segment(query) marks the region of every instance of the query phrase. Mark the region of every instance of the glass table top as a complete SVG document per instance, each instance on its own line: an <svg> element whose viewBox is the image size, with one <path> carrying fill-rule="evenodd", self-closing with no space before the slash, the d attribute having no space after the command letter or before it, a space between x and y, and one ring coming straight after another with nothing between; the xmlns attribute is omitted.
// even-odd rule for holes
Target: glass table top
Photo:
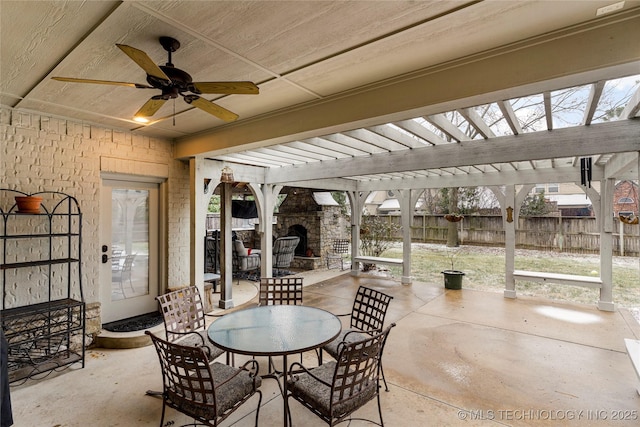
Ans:
<svg viewBox="0 0 640 427"><path fill-rule="evenodd" d="M341 322L336 316L327 311L313 307L289 305L275 305L271 306L263 306L242 310L227 314L211 324L208 329L208 335L210 340L219 347L235 353L251 355L282 355L300 352L316 348L329 342L337 337L341 329Z"/></svg>

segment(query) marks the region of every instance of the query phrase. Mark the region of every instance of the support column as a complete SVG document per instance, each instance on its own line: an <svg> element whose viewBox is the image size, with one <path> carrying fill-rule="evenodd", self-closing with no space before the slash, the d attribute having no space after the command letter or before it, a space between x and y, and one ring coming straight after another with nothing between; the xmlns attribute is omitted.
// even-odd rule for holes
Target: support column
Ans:
<svg viewBox="0 0 640 427"><path fill-rule="evenodd" d="M353 276L360 276L360 267L358 262L354 262L353 258L359 255L360 239L360 232L363 206L363 202L366 198L368 194L357 191L349 191L347 194L350 202L351 208L351 274Z"/></svg>
<svg viewBox="0 0 640 427"><path fill-rule="evenodd" d="M513 276L513 272L515 268L515 248L516 232L517 216L516 211L519 211L519 207L516 206L515 185L507 185L505 191L505 197L501 206L502 210L503 224L505 232L505 284L504 297L509 298L516 298L515 281Z"/></svg>
<svg viewBox="0 0 640 427"><path fill-rule="evenodd" d="M600 209L601 216L600 221L600 260L601 268L600 277L602 282L602 286L600 290L600 299L598 303L598 309L605 311L615 311L615 307L612 297L612 291L613 285L612 280L613 234L614 230L613 213L613 198L615 187L615 179L606 179L601 182Z"/></svg>
<svg viewBox="0 0 640 427"><path fill-rule="evenodd" d="M225 309L234 307L232 296L233 279L232 272L232 204L231 200L232 190L231 184L227 183L221 183L221 213L220 217L221 225L220 241L221 263L220 267L221 271L220 288L221 294L219 303L219 307Z"/></svg>
<svg viewBox="0 0 640 427"><path fill-rule="evenodd" d="M413 213L412 194L412 190L396 190L399 195L399 199L401 211L401 221L403 240L403 270L401 280L402 284L412 284L411 269L411 228Z"/></svg>
<svg viewBox="0 0 640 427"><path fill-rule="evenodd" d="M190 159L190 266L190 276L189 281L192 286L196 286L204 299L204 245L206 234L206 215L209 196L203 192L205 176L203 170L202 159L197 157Z"/></svg>
<svg viewBox="0 0 640 427"><path fill-rule="evenodd" d="M273 277L273 271L272 266L273 262L273 257L272 253L273 247L273 214L275 203L277 196L282 188L282 186L275 186L271 184L266 184L261 187L263 204L262 205L262 213L260 227L262 231L261 246L261 277Z"/></svg>

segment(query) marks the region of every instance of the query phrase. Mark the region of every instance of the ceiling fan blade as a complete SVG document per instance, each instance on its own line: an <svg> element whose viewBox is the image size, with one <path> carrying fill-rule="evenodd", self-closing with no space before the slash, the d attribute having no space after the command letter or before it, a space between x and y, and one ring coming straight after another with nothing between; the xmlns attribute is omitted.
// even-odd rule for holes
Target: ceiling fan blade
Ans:
<svg viewBox="0 0 640 427"><path fill-rule="evenodd" d="M53 80L76 83L88 83L95 84L114 85L131 87L138 88L146 88L155 89L151 86L142 84L126 82L109 81L105 80L82 79L78 78L58 77L52 77Z"/></svg>
<svg viewBox="0 0 640 427"><path fill-rule="evenodd" d="M203 98L199 97L195 95L188 95L183 98L186 102L202 110L223 120L229 122L234 121L240 116L214 103Z"/></svg>
<svg viewBox="0 0 640 427"><path fill-rule="evenodd" d="M143 51L133 47L127 45L117 44L115 45L122 50L126 54L144 70L147 74L158 78L170 82L170 78L160 69L158 65L154 63L152 59Z"/></svg>
<svg viewBox="0 0 640 427"><path fill-rule="evenodd" d="M150 117L154 115L164 104L166 100L160 97L154 96L147 101L136 113L134 117Z"/></svg>
<svg viewBox="0 0 640 427"><path fill-rule="evenodd" d="M214 94L259 94L259 89L253 82L247 81L236 81L234 82L192 82L193 89L190 86L189 90L195 93Z"/></svg>

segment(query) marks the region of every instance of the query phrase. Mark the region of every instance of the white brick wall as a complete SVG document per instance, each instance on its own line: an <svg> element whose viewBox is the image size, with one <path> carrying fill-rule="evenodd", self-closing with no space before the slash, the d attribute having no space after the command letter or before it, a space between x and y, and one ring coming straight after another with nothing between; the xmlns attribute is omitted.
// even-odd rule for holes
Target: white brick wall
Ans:
<svg viewBox="0 0 640 427"><path fill-rule="evenodd" d="M60 191L76 197L83 215L83 239L82 270L85 301L91 303L100 302L100 282L99 277L100 255L100 170L114 172L167 177L168 205L167 243L169 252L167 273L169 287L189 282L189 165L172 158L172 143L167 140L151 138L120 130L108 129L64 119L48 117L0 106L0 188L14 189L30 193L41 191ZM15 296L17 302L28 296Z"/></svg>

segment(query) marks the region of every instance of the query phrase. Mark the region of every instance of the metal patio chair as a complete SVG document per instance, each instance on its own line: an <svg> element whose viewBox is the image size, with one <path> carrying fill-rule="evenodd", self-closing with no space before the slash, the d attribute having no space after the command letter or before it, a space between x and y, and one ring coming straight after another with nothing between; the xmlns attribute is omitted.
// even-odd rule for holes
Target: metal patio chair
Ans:
<svg viewBox="0 0 640 427"><path fill-rule="evenodd" d="M124 291L124 287L123 282L128 281L130 287L133 293L135 292L132 281L132 272L133 264L136 258L136 254L124 255L124 260L121 264L122 255L118 256L120 257L113 256L112 261L112 282L116 282L119 283L119 287L124 299L128 298L127 297Z"/></svg>
<svg viewBox="0 0 640 427"><path fill-rule="evenodd" d="M303 277L278 277L276 278L260 278L259 303L260 306L275 305L303 305ZM275 369L272 358L269 356L269 373L273 372L277 374L282 373ZM300 357L302 361L302 353Z"/></svg>
<svg viewBox="0 0 640 427"><path fill-rule="evenodd" d="M159 304L165 327L166 340L170 342L176 342L184 346L202 347L209 359L214 360L225 352L211 343L208 338L206 328L206 317L220 317L205 313L201 297L197 287L189 286L155 297ZM160 396L160 392L149 389L145 394L153 396ZM227 353L227 364L230 357Z"/></svg>
<svg viewBox="0 0 640 427"><path fill-rule="evenodd" d="M277 278L261 278L259 292L259 305L303 305L303 277L279 277Z"/></svg>
<svg viewBox="0 0 640 427"><path fill-rule="evenodd" d="M278 238L275 240L272 251L273 257L272 266L275 274L279 275L283 273L281 270L289 267L295 255L295 250L300 241L300 237L296 236L287 236Z"/></svg>
<svg viewBox="0 0 640 427"><path fill-rule="evenodd" d="M351 313L338 315L339 317L346 316L350 316L350 327L342 330L339 336L334 340L321 348L319 354L319 361L322 365L322 355L324 350L334 358L338 357L341 343L358 341L382 330L388 307L393 297L384 293L360 285L355 297ZM385 390L389 391L384 374L381 362L381 368L382 378L385 385Z"/></svg>
<svg viewBox="0 0 640 427"><path fill-rule="evenodd" d="M350 418L352 414L374 398L377 400L380 423L370 422L384 426L379 392L380 386L379 382L383 349L390 330L396 324L392 324L384 330L358 341L340 343L338 355L336 361L332 361L310 369L297 362L291 365L290 372L296 371L288 382L289 393L285 398L294 398L329 425L333 426Z"/></svg>
<svg viewBox="0 0 640 427"><path fill-rule="evenodd" d="M258 374L259 366L255 360L250 360L239 369L217 362L211 362L203 347L184 346L164 340L147 331L145 333L150 336L159 357L163 381L163 389L162 393L163 403L160 427L164 426L165 411L168 406L208 426L216 426L230 415L255 394L259 395L255 421L257 427L262 396L260 389L261 379Z"/></svg>
<svg viewBox="0 0 640 427"><path fill-rule="evenodd" d="M334 239L332 247L332 251L327 253L327 268L330 269L334 266L340 265L341 270L344 270L344 261L343 254L349 253L349 247L350 241L347 239Z"/></svg>
<svg viewBox="0 0 640 427"><path fill-rule="evenodd" d="M247 279L256 281L259 276L259 274L261 259L260 250L257 251L246 248L241 240L235 240L233 243L233 274L237 276L238 284L241 277L246 277Z"/></svg>

